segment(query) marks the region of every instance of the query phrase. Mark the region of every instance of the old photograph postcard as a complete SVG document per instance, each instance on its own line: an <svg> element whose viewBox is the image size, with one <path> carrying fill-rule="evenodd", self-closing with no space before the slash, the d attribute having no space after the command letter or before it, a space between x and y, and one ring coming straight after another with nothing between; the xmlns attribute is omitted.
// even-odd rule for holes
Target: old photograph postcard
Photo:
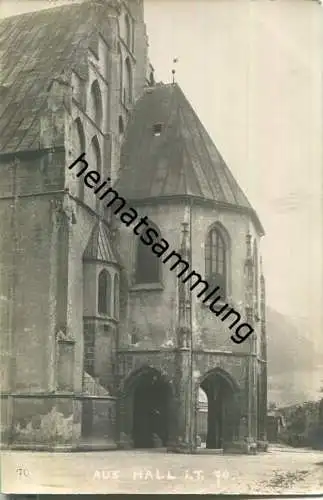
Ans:
<svg viewBox="0 0 323 500"><path fill-rule="evenodd" d="M323 174L323 27L322 4L316 0L0 0L0 367L1 493L18 495L135 493L292 494L323 493Z"/></svg>

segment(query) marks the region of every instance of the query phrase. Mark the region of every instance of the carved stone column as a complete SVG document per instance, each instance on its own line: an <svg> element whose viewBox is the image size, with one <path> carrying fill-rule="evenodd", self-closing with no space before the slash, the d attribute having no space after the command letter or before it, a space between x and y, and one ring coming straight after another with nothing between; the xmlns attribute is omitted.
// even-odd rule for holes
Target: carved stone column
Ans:
<svg viewBox="0 0 323 500"><path fill-rule="evenodd" d="M170 451L188 453L192 451L193 445L194 412L193 395L192 364L192 340L191 317L191 299L190 295L189 284L179 280L178 291L178 319L176 331L177 341L177 351L175 357L175 365L176 367L174 384L175 388L176 421L175 430L175 442L170 443ZM186 261L190 262L190 251L188 223L183 223L182 235L181 254Z"/></svg>
<svg viewBox="0 0 323 500"><path fill-rule="evenodd" d="M248 399L247 414L247 436L248 440L256 440L257 436L257 355L257 339L255 331L247 340L249 346L247 388ZM246 236L246 248L245 271L245 304L246 320L249 325L253 326L254 322L254 262L252 258L251 247L251 236L249 232Z"/></svg>
<svg viewBox="0 0 323 500"><path fill-rule="evenodd" d="M261 294L260 301L261 329L261 351L260 353L261 361L259 387L259 414L258 418L259 424L259 430L258 432L260 440L267 441L267 390L267 348L266 325L266 303L265 280L262 270L262 261L260 261L261 270L260 285L260 290Z"/></svg>

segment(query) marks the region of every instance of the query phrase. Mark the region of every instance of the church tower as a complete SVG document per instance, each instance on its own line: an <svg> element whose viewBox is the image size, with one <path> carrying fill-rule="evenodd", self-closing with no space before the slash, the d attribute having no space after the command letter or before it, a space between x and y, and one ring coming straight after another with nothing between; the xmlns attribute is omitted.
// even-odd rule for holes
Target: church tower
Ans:
<svg viewBox="0 0 323 500"><path fill-rule="evenodd" d="M47 449L78 449L100 436L106 447L116 447L116 351L120 308L119 295L123 274L116 248L114 231L109 214L90 188L90 176L84 181L68 166L83 154L83 164L115 182L119 170L121 145L134 104L148 83L147 76L151 70L147 54L147 40L142 1L86 0L12 17L1 20L2 45L0 86L2 114L0 120L0 159L2 172L7 181L0 186L1 233L7 236L0 241L1 349L2 354L1 393L2 446ZM26 56L25 47L33 46L33 57ZM12 39L18 41L13 51Z"/></svg>
<svg viewBox="0 0 323 500"><path fill-rule="evenodd" d="M190 451L196 448L198 395L202 389L208 400L208 421L205 433L206 448L232 448L232 442L248 442L252 448L258 439L259 405L263 420L264 387L261 351L265 342L264 311L264 293L260 299L259 242L264 232L257 216L179 86L175 83L156 85L147 89L137 104L130 120L121 154L121 172L115 188L137 212L147 217L158 241L163 241L173 255L172 260L154 250L153 240L148 248L130 229L120 225L120 255L129 274L127 315L120 325L118 357L120 392L128 416L127 423L121 424L123 435L129 435L129 441L146 446L153 434L148 425L136 427L136 421L144 422L151 410L143 404L144 387L148 387L155 373L159 374L158 390L165 392L169 386L168 397L155 404L162 419L151 424L157 433L167 436L162 444L172 449ZM232 333L239 316L255 331L242 344L233 342ZM207 286L216 286L219 294L208 301L199 298ZM185 272L184 261L196 272L190 280L181 279ZM258 398L258 382L261 378L262 399ZM137 403L137 392L142 399Z"/></svg>

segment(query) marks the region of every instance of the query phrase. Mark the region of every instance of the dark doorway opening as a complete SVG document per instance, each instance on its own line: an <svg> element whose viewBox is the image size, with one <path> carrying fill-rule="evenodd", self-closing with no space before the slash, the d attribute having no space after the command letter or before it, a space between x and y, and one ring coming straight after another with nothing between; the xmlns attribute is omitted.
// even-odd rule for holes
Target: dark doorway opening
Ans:
<svg viewBox="0 0 323 500"><path fill-rule="evenodd" d="M88 438L92 435L93 419L93 413L92 400L88 399L89 400L85 399L82 403L82 409L81 430L81 434L82 438Z"/></svg>
<svg viewBox="0 0 323 500"><path fill-rule="evenodd" d="M171 390L169 385L156 370L150 370L140 375L134 389L133 400L133 425L132 436L134 448L152 448L165 447L167 443L169 431L169 417Z"/></svg>
<svg viewBox="0 0 323 500"><path fill-rule="evenodd" d="M214 371L209 374L203 381L200 386L207 396L208 403L207 406L207 420L206 443L206 448L213 449L219 449L223 448L225 442L230 442L236 433L236 424L239 418L235 402L235 397L236 391L234 386L230 379L225 376L220 372Z"/></svg>

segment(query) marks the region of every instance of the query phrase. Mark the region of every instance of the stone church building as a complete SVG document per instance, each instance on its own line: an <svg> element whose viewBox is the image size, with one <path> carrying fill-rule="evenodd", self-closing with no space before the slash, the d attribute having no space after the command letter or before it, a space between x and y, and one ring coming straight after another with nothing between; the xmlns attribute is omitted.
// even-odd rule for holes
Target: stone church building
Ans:
<svg viewBox="0 0 323 500"><path fill-rule="evenodd" d="M1 435L2 447L25 449L90 449L163 447L171 451L195 452L198 441L199 395L202 389L207 398L207 412L204 420L206 448L230 450L236 443L264 441L267 398L265 307L265 286L258 243L264 233L260 221L180 87L175 83L156 83L153 68L148 59L148 44L142 0L89 0L3 19L0 23L1 72L0 77L0 221ZM147 216L154 229L191 263L209 283L218 282L225 302L236 309L255 332L241 345L231 341L232 331L194 293L183 287L175 271L171 270L127 228L69 166L84 152L91 169L99 171L142 216ZM183 324L188 334L185 344L180 334Z"/></svg>

